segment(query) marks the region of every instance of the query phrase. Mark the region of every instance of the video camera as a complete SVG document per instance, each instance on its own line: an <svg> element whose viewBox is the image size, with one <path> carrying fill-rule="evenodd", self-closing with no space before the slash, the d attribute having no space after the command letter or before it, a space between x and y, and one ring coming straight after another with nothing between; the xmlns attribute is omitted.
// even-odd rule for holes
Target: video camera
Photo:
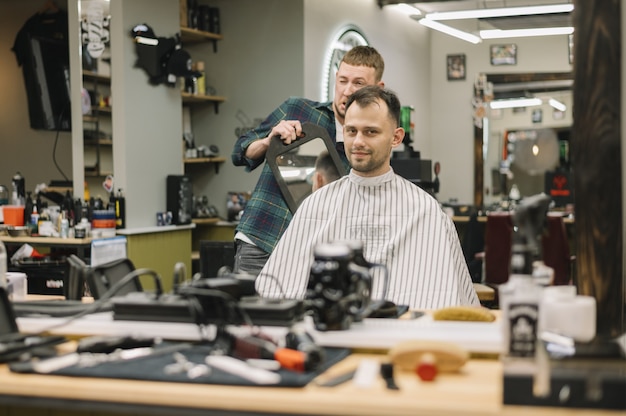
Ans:
<svg viewBox="0 0 626 416"><path fill-rule="evenodd" d="M383 268L385 278L383 299L385 298L388 282L386 266L368 262L363 256L363 243L356 241L341 241L318 245L314 251L314 261L311 267L310 275L305 296L308 308L312 311L316 329L321 331L334 330L344 330L349 328L352 322L357 322L366 317L379 306L379 302L372 302L371 296L372 288L372 271L376 268Z"/></svg>

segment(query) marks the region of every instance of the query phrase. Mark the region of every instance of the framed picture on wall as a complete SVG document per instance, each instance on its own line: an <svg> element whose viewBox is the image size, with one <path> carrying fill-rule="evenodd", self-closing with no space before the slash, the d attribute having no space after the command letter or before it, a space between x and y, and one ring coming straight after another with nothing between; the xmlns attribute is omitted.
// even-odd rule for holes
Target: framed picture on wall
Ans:
<svg viewBox="0 0 626 416"><path fill-rule="evenodd" d="M447 55L446 61L447 65L447 80L466 80L466 54L454 54L452 55Z"/></svg>
<svg viewBox="0 0 626 416"><path fill-rule="evenodd" d="M490 53L491 65L497 66L504 65L517 65L517 46L514 44L501 44L499 45L490 45Z"/></svg>

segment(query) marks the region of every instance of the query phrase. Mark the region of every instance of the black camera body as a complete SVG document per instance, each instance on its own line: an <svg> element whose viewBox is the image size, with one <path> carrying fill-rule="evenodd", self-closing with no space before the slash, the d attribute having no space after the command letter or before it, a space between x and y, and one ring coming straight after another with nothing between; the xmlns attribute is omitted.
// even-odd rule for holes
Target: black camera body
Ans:
<svg viewBox="0 0 626 416"><path fill-rule="evenodd" d="M312 313L316 329L323 331L348 329L352 322L361 321L368 311L368 307L371 301L371 295L372 281L369 267L365 261L359 261L362 257L362 250L349 242L336 242L317 246L314 251L314 260L311 269L305 297Z"/></svg>

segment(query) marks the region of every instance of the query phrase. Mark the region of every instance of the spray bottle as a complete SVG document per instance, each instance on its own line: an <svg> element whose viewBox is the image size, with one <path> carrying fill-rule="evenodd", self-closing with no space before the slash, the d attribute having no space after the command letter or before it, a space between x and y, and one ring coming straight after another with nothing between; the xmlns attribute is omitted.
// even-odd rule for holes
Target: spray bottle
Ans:
<svg viewBox="0 0 626 416"><path fill-rule="evenodd" d="M507 357L534 357L536 351L538 322L542 291L542 285L538 284L533 277L533 263L540 258L540 244L542 232L550 202L550 197L542 193L522 200L516 208L514 214L514 228L509 281L499 287L500 303L502 314L504 349Z"/></svg>

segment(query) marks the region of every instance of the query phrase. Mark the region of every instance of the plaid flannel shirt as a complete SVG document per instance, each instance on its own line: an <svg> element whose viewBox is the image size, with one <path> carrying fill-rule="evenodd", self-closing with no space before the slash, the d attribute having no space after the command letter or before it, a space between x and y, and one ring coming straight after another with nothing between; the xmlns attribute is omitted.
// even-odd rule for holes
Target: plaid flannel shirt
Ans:
<svg viewBox="0 0 626 416"><path fill-rule="evenodd" d="M335 119L331 102L322 103L298 97L290 97L276 109L256 128L247 132L237 140L232 153L233 164L237 166L245 166L247 171L251 171L263 164L262 171L256 186L245 208L235 232L242 232L255 244L267 253L271 253L291 220L292 215L271 170L264 157L256 160L250 159L245 156L246 149L253 142L268 136L272 128L282 120L298 120L302 123L309 122L316 124L326 129L334 143L336 135ZM348 164L343 148L343 142L336 146L344 162Z"/></svg>

